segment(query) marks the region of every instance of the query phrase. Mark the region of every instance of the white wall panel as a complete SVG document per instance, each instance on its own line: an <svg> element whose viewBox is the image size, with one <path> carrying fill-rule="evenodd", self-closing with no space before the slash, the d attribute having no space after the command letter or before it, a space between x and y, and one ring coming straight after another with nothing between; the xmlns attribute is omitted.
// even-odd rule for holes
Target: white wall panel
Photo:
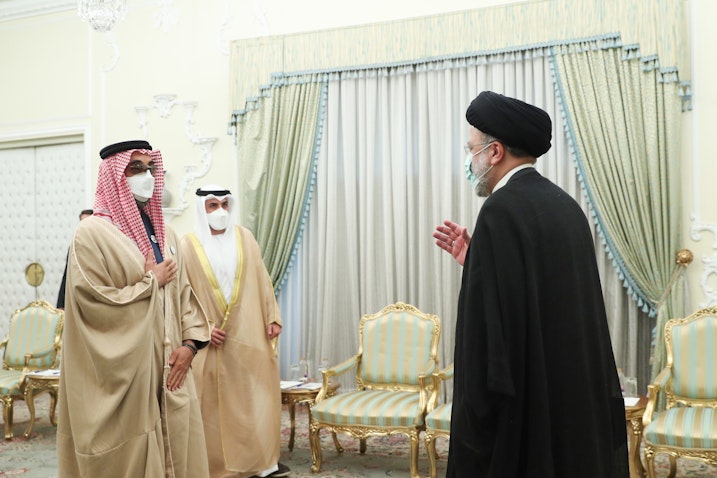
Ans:
<svg viewBox="0 0 717 478"><path fill-rule="evenodd" d="M78 143L60 145L0 150L0 245L0 337L4 338L8 328L8 318L13 311L38 298L55 304L69 244L81 210L89 206L85 204L83 144ZM39 262L45 270L44 280L37 290L25 281L25 269L31 262Z"/></svg>

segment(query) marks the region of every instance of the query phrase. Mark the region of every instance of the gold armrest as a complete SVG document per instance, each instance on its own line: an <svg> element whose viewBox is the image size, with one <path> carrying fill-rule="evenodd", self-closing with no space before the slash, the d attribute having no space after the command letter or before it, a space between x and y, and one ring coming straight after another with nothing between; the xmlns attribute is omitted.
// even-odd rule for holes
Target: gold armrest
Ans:
<svg viewBox="0 0 717 478"><path fill-rule="evenodd" d="M428 405L436 392L436 388L435 381L433 378L435 374L430 375L431 380L428 380L428 376L422 372L418 377L419 387L419 410L426 413L430 411Z"/></svg>
<svg viewBox="0 0 717 478"><path fill-rule="evenodd" d="M654 379L652 384L648 385L648 402L642 418L643 428L647 427L651 423L653 414L660 391L664 391L667 384L671 377L671 367L665 367Z"/></svg>
<svg viewBox="0 0 717 478"><path fill-rule="evenodd" d="M452 379L454 375L454 364L450 364L449 366L440 371L436 374L440 379L445 381L446 380Z"/></svg>
<svg viewBox="0 0 717 478"><path fill-rule="evenodd" d="M454 374L454 365L452 364L447 367L439 371L432 374L432 386L430 387L431 391L427 404L427 412L432 411L438 404L438 400L442 383L453 378Z"/></svg>
<svg viewBox="0 0 717 478"><path fill-rule="evenodd" d="M438 391L440 387L440 383L436 382L435 375L445 372L441 371L436 372L435 370L438 364L435 360L430 360L419 374L418 378L419 386L419 409L426 413L431 411L435 404L437 398ZM434 403L433 407L429 407L432 402ZM431 378L430 382L428 379L429 375ZM450 367L452 370L452 365ZM434 394L436 398L434 399Z"/></svg>
<svg viewBox="0 0 717 478"><path fill-rule="evenodd" d="M30 360L37 358L43 357L48 355L56 350L56 349L55 345L51 348L43 351L26 353L24 357L25 361L24 362L24 366L29 368L29 364Z"/></svg>
<svg viewBox="0 0 717 478"><path fill-rule="evenodd" d="M345 373L357 365L359 361L359 357L360 356L356 355L324 371L324 375L328 375L329 377L341 375Z"/></svg>
<svg viewBox="0 0 717 478"><path fill-rule="evenodd" d="M339 364L322 371L322 386L314 402L314 403L318 403L324 399L329 392L329 383L331 378L337 376L342 375L358 365L360 356L356 355Z"/></svg>

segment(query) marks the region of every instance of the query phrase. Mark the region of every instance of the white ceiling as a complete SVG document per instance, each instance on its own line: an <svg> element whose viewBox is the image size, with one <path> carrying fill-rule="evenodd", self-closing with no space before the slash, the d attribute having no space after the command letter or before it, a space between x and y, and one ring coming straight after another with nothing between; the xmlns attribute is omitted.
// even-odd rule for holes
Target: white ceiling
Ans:
<svg viewBox="0 0 717 478"><path fill-rule="evenodd" d="M75 9L77 5L77 0L0 0L0 22L18 19L25 17L39 15L72 9Z"/></svg>

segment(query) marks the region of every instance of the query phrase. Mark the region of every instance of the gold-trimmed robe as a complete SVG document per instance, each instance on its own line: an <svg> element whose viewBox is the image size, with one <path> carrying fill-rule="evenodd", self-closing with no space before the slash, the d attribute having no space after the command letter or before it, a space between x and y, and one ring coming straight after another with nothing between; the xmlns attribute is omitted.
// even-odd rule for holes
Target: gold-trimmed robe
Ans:
<svg viewBox="0 0 717 478"><path fill-rule="evenodd" d="M267 326L272 323L282 324L272 285L261 256L260 248L249 230L237 226L236 237L240 239L243 266L239 278L240 294L237 302L230 308L224 328L227 334L221 349L210 345L198 353L192 365L201 404L211 477L248 477L276 465L279 457L281 405L280 381L277 357L267 334ZM203 252L197 252L190 236L185 236L181 242L190 282L212 325L220 328L225 312L206 273L207 259Z"/></svg>
<svg viewBox="0 0 717 478"><path fill-rule="evenodd" d="M174 258L178 266L178 277L160 290L155 275L145 272L145 258L133 241L107 220L92 216L79 224L71 246L68 269L58 412L57 450L59 478L69 478L111 476L115 478L198 478L209 476L202 423L192 372L178 391L168 392L164 386L169 368L165 368L171 352L187 338L205 342L209 340L209 326L204 313L191 290L183 263L176 234L167 227L163 253L165 258Z"/></svg>

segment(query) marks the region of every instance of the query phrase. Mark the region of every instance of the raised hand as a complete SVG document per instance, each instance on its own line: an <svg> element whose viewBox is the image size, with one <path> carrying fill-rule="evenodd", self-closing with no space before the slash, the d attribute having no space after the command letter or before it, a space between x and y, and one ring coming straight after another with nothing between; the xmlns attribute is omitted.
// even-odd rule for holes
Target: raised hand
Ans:
<svg viewBox="0 0 717 478"><path fill-rule="evenodd" d="M464 266L465 257L471 237L466 228L450 220L444 220L443 224L437 225L433 236L436 240L436 245L442 249L450 253L459 264Z"/></svg>

